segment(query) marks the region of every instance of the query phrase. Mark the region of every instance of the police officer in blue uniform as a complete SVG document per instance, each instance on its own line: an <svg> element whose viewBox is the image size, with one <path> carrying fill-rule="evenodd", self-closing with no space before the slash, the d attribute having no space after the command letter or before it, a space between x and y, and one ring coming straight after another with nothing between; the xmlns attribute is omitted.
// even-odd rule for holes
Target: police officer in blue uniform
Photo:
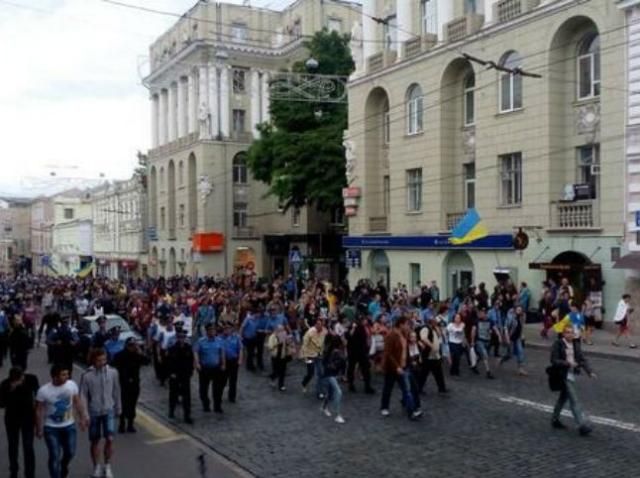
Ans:
<svg viewBox="0 0 640 478"><path fill-rule="evenodd" d="M223 332L223 338L225 350L226 365L225 376L225 382L228 383L229 388L228 393L228 399L230 403L236 403L238 372L239 368L242 363L242 343L239 335L233 326L227 323L224 327Z"/></svg>
<svg viewBox="0 0 640 478"><path fill-rule="evenodd" d="M209 391L210 384L212 385L214 408L215 413L223 413L221 405L225 382L225 350L224 341L216 335L215 325L211 323L206 326L206 335L198 340L194 347L194 365L199 374L199 392L204 412L211 412L210 404Z"/></svg>

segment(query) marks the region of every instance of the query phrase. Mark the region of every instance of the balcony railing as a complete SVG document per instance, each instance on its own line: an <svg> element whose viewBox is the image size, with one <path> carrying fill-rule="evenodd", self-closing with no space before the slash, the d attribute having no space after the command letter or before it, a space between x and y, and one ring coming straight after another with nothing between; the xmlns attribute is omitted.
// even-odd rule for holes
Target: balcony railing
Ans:
<svg viewBox="0 0 640 478"><path fill-rule="evenodd" d="M595 200L585 200L581 201L566 202L560 201L551 203L551 214L550 229L555 230L587 230L598 229L600 226L599 201Z"/></svg>
<svg viewBox="0 0 640 478"><path fill-rule="evenodd" d="M447 231L451 231L465 214L465 212L455 212L451 213L447 213L446 216L446 229Z"/></svg>
<svg viewBox="0 0 640 478"><path fill-rule="evenodd" d="M460 17L446 24L445 29L446 41L451 42L455 42L475 33L481 29L484 22L484 15L469 14L462 17Z"/></svg>
<svg viewBox="0 0 640 478"><path fill-rule="evenodd" d="M384 56L382 51L373 55L368 58L368 72L371 73L384 69Z"/></svg>
<svg viewBox="0 0 640 478"><path fill-rule="evenodd" d="M495 9L494 18L497 18L499 22L507 22L535 8L540 2L540 0L501 0L494 4L493 8Z"/></svg>
<svg viewBox="0 0 640 478"><path fill-rule="evenodd" d="M244 239L257 237L253 226L234 226L233 232L235 238Z"/></svg>
<svg viewBox="0 0 640 478"><path fill-rule="evenodd" d="M369 217L369 231L373 233L380 232L387 232L388 228L387 216L382 216L378 217Z"/></svg>
<svg viewBox="0 0 640 478"><path fill-rule="evenodd" d="M409 40L404 43L405 57L408 58L415 56L421 53L422 49L422 42L421 37L415 37Z"/></svg>

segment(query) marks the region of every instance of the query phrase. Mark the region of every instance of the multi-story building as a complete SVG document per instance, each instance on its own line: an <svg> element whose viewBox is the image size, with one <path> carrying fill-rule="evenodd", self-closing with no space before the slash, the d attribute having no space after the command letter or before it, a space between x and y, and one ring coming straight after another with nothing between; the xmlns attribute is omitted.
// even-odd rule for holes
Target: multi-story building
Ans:
<svg viewBox="0 0 640 478"><path fill-rule="evenodd" d="M146 219L147 215L146 196L146 190L143 183L139 177L134 176L131 180L107 182L91 191L93 226L93 248L96 266L96 274L112 278L120 278L137 277L146 273Z"/></svg>
<svg viewBox="0 0 640 478"><path fill-rule="evenodd" d="M350 270L350 279L368 278L414 285L419 280L438 280L449 297L459 288L484 281L490 286L505 272L515 281L526 281L536 292L545 278L569 277L580 299L602 288L607 319L624 287L624 274L612 268L621 251L623 237L625 177L622 166L625 149L625 95L628 85L625 74L625 15L612 1L528 0L363 0L362 56L349 87L350 206L349 235L343 245L361 253L360 267ZM462 246L451 246L447 236L459 217L474 206L490 231L490 237Z"/></svg>
<svg viewBox="0 0 640 478"><path fill-rule="evenodd" d="M53 224L52 233L53 251L50 264L50 270L60 275L75 275L93 262L93 242L91 193L87 190L72 189L59 194L53 197Z"/></svg>
<svg viewBox="0 0 640 478"><path fill-rule="evenodd" d="M273 198L265 198L266 186L251 179L246 163L246 151L257 133L256 124L269 121L269 81L272 73L290 68L294 62L308 58L303 43L306 37L325 27L347 34L360 15L358 5L338 0L298 0L282 11L213 2L199 2L150 47L151 71L145 82L151 93L152 147L149 153L149 196L150 272L154 275L232 273L237 266L253 267L259 275L288 270L288 256L292 246L297 245L303 253L317 257L332 255L326 246L337 243L326 220L311 210L292 210L284 215Z"/></svg>
<svg viewBox="0 0 640 478"><path fill-rule="evenodd" d="M53 199L48 197L42 197L34 200L31 206L31 255L33 272L39 274L46 274L54 272L50 268L52 252L53 252L53 235L54 213Z"/></svg>
<svg viewBox="0 0 640 478"><path fill-rule="evenodd" d="M11 198L0 199L0 273L8 273L10 274L24 271L31 272L31 257L30 250L31 246L30 235L30 209L31 201L27 199Z"/></svg>

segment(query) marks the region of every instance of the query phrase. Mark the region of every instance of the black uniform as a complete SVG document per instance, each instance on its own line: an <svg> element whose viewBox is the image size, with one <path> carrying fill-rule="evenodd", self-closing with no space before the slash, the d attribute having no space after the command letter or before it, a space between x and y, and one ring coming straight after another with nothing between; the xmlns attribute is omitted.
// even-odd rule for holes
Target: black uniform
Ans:
<svg viewBox="0 0 640 478"><path fill-rule="evenodd" d="M140 368L145 365L149 364L150 360L140 352L136 351L129 351L125 345L125 349L115 355L112 365L118 370L121 393L122 411L120 418L120 431L123 432L125 427L125 419L127 422L127 431L131 432L135 431L134 422L136 415L136 407L140 392Z"/></svg>
<svg viewBox="0 0 640 478"><path fill-rule="evenodd" d="M372 393L369 356L369 352L367 332L363 323L357 322L355 327L353 327L346 332L348 359L347 376L350 390L355 392L355 368L357 364L364 380L365 390L368 393Z"/></svg>
<svg viewBox="0 0 640 478"><path fill-rule="evenodd" d="M190 387L192 374L194 369L194 355L191 345L185 341L181 343L179 341L168 349L166 360L168 364L169 372L169 417L173 419L179 396L182 402L184 414L184 418L186 422L191 422L191 391Z"/></svg>
<svg viewBox="0 0 640 478"><path fill-rule="evenodd" d="M28 354L32 343L28 332L22 325L13 329L9 336L9 347L12 366L17 366L21 367L23 371L27 369L27 364Z"/></svg>

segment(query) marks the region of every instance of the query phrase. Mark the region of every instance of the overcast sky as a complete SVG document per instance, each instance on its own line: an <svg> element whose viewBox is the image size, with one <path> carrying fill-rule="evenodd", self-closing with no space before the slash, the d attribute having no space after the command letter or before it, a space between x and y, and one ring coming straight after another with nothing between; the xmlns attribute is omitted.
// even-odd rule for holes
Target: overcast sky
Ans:
<svg viewBox="0 0 640 478"><path fill-rule="evenodd" d="M122 179L130 176L136 163L136 151L148 149L150 141L150 111L146 90L141 84L141 76L148 68L148 45L174 23L177 19L110 5L99 0L0 0L0 49L3 61L0 79L0 128L2 140L0 162L0 194L34 195L50 189L54 183L65 184L64 177L98 178L101 173L110 179ZM127 3L182 13L195 4L197 0L122 0ZM289 4L292 0L251 0L252 5L279 8ZM50 178L51 170L56 170L57 180ZM242 0L229 0L230 3L242 3Z"/></svg>

